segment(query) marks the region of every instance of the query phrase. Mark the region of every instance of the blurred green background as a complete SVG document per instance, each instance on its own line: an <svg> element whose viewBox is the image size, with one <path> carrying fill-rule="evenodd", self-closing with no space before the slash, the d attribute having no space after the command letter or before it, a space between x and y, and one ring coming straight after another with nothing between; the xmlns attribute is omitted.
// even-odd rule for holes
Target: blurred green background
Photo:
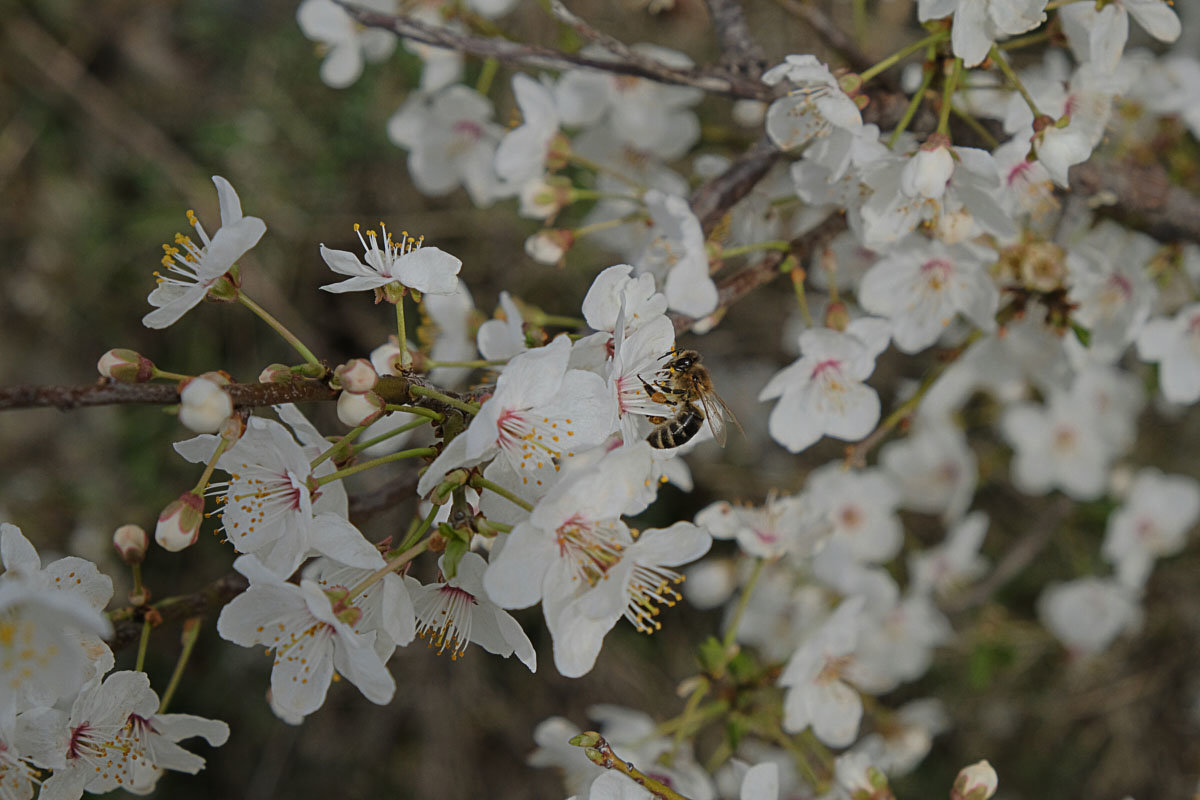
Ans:
<svg viewBox="0 0 1200 800"><path fill-rule="evenodd" d="M419 61L401 49L347 90L330 90L318 80L319 57L294 22L294 2L42 1L0 3L0 384L82 384L96 380L95 361L108 347L133 347L166 369L190 373L222 368L249 382L265 363L292 358L285 345L242 309L205 304L164 333L140 325L163 244L185 228L188 207L213 229L218 219L211 174L225 175L240 193L244 211L265 219L269 232L242 264L246 290L331 363L366 354L392 331L393 317L361 294L334 296L315 291L330 279L317 243L351 249L353 223L401 226L463 259L463 276L485 316L503 287L553 313L574 314L593 275L613 259L600 253L573 253L565 270L537 266L521 247L536 225L513 214L511 202L475 210L461 191L441 200L422 197L408 182L404 153L387 142L383 127L419 74ZM627 705L665 718L682 710L674 686L695 671L693 647L719 627L719 615L676 609L653 639L618 625L592 674L574 681L556 676L539 612L518 615L540 650L539 674L473 649L457 663L414 645L391 661L399 687L392 705L375 708L347 684L335 685L326 706L298 729L275 720L264 702L270 658L219 642L210 619L172 710L225 719L234 733L221 750L196 747L210 762L200 777L168 775L158 789L163 797L557 798L564 796L558 776L524 766L536 722L557 713L585 726L584 708L597 701ZM1181 797L1196 785L1200 607L1194 600L1200 565L1192 554L1161 564L1150 585L1146 631L1088 665L1070 665L1044 632L1028 624L1040 585L1097 563L1104 508L1074 512L1043 558L981 613L954 619L964 636L940 655L929 677L884 699L891 706L937 690L957 723L917 774L896 784L900 797L944 796L958 767L986 756L997 766L1004 797ZM0 517L18 524L42 551L89 556L117 579L117 605L128 583L108 544L112 529L128 521L151 529L158 510L195 481L196 470L174 455L168 444L187 435L172 416L155 407L0 413ZM751 434L718 454L710 447L692 460L699 487L692 496L665 489L661 520L688 516L715 497L761 501L770 487L796 489L809 469L841 454L829 441L796 459L760 439L766 410L753 399L769 372L788 362L778 336L792 305L790 286L762 289L700 343L720 388ZM701 0L679 0L670 12L651 16L635 1L572 3L573 10L625 41L655 41L687 52L702 64L717 57ZM228 550L210 536L180 555L153 550L145 569L157 598L194 590L229 570ZM1001 486L983 491L977 504L994 515L987 550L994 560L1051 506L1049 500L1024 498ZM1169 423L1144 419L1142 453L1166 470L1195 474L1196 419L1194 413ZM751 3L750 20L774 61L789 52L823 52L805 29L772 3ZM869 3L868 50L880 56L902 42L911 2ZM164 688L178 650L176 626L156 631L148 667L155 688ZM699 109L711 142L750 140L727 129L728 101L709 97ZM530 1L502 24L552 43L555 28ZM880 386L922 374L926 362L892 356L880 366ZM414 513L404 505L372 520L365 530L372 540L397 532ZM933 520L907 515L912 542L929 545L941 535ZM1004 467L1002 449L985 433L980 462ZM510 118L504 69L494 91L501 123ZM846 22L849 3L824 4ZM328 408L312 411L322 425L333 420Z"/></svg>

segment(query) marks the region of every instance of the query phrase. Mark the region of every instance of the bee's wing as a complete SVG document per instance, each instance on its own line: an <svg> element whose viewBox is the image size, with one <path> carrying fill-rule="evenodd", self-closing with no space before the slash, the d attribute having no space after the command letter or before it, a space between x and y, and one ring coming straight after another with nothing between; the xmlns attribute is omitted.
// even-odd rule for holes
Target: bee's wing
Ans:
<svg viewBox="0 0 1200 800"><path fill-rule="evenodd" d="M700 399L707 420L715 441L723 447L727 440L725 421L727 415L733 420L732 412L715 392L700 392Z"/></svg>

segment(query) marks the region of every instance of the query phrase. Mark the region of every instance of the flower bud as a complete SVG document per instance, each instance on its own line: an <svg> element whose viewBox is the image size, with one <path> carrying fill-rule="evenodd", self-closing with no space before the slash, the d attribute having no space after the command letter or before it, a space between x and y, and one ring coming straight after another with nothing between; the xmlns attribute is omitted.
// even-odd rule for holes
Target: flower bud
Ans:
<svg viewBox="0 0 1200 800"><path fill-rule="evenodd" d="M289 383L295 378L294 374L288 366L283 364L275 363L269 365L263 369L258 378L259 383Z"/></svg>
<svg viewBox="0 0 1200 800"><path fill-rule="evenodd" d="M371 391L378 381L378 375L370 361L362 358L356 358L340 366L335 369L335 377L340 381L341 387L346 393L362 394Z"/></svg>
<svg viewBox="0 0 1200 800"><path fill-rule="evenodd" d="M525 244L525 251L531 258L540 263L548 265L560 265L568 249L573 245L575 237L572 231L564 229L544 230L527 238Z"/></svg>
<svg viewBox="0 0 1200 800"><path fill-rule="evenodd" d="M974 764L966 767L958 773L950 793L951 800L988 800L996 791L998 784L998 777L995 771L987 760L982 760Z"/></svg>
<svg viewBox="0 0 1200 800"><path fill-rule="evenodd" d="M371 352L370 361L377 375L400 375L402 371L402 352L397 342L397 337L391 335L388 342L376 348Z"/></svg>
<svg viewBox="0 0 1200 800"><path fill-rule="evenodd" d="M144 559L148 544L148 535L144 529L134 524L129 524L119 527L113 534L113 545L123 561L128 565L140 564Z"/></svg>
<svg viewBox="0 0 1200 800"><path fill-rule="evenodd" d="M522 187L519 194L520 202L520 215L529 218L547 220L552 219L567 205L572 202L573 187L568 179L561 177L551 177L546 179L527 181Z"/></svg>
<svg viewBox="0 0 1200 800"><path fill-rule="evenodd" d="M180 393L179 419L187 428L197 433L216 433L233 411L232 399L223 387L224 378L216 373L206 373L188 381Z"/></svg>
<svg viewBox="0 0 1200 800"><path fill-rule="evenodd" d="M337 407L338 419L348 426L353 427L369 424L383 415L384 400L375 392L368 392L361 394L344 391L338 396Z"/></svg>
<svg viewBox="0 0 1200 800"><path fill-rule="evenodd" d="M844 332L848 326L850 321L849 313L844 303L837 302L835 303L830 303L826 309L825 322L826 327L840 332Z"/></svg>
<svg viewBox="0 0 1200 800"><path fill-rule="evenodd" d="M179 498L171 503L160 513L155 532L155 541L163 548L172 552L177 552L195 543L204 517L204 497L196 492L190 491L181 494Z"/></svg>
<svg viewBox="0 0 1200 800"><path fill-rule="evenodd" d="M112 349L102 355L97 364L99 375L126 383L140 383L152 379L155 369L154 363L137 352L127 349Z"/></svg>
<svg viewBox="0 0 1200 800"><path fill-rule="evenodd" d="M909 197L922 196L928 198L941 198L953 174L955 165L954 157L950 151L948 139L943 135L933 134L909 160L902 170L901 177L901 189Z"/></svg>

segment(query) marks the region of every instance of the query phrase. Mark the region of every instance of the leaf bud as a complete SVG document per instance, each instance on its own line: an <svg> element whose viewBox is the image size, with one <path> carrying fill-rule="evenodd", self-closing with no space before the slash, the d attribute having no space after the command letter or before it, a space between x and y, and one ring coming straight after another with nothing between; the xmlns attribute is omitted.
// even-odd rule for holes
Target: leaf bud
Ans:
<svg viewBox="0 0 1200 800"><path fill-rule="evenodd" d="M569 745L581 747L596 747L602 740L601 735L594 731L585 731L575 736L568 740Z"/></svg>
<svg viewBox="0 0 1200 800"><path fill-rule="evenodd" d="M273 363L264 368L260 374L258 379L259 383L290 383L294 378L294 374L290 368L286 365L278 363Z"/></svg>
<svg viewBox="0 0 1200 800"><path fill-rule="evenodd" d="M131 565L139 564L144 560L149 540L148 535L144 529L134 524L127 524L118 528L113 535L113 545L124 563Z"/></svg>
<svg viewBox="0 0 1200 800"><path fill-rule="evenodd" d="M204 498L200 493L189 491L183 493L160 513L155 532L155 541L166 550L173 552L179 551L195 543L203 520Z"/></svg>
<svg viewBox="0 0 1200 800"><path fill-rule="evenodd" d="M124 383L139 383L148 381L154 376L155 366L150 360L133 350L121 348L110 350L101 356L97 364L97 368L100 375Z"/></svg>

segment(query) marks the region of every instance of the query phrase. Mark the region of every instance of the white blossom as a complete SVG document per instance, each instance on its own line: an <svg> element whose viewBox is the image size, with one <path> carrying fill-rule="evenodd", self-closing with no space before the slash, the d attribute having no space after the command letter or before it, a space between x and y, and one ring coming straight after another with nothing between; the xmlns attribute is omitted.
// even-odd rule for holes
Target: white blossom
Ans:
<svg viewBox="0 0 1200 800"><path fill-rule="evenodd" d="M396 45L396 37L388 31L377 28L364 28L355 21L346 10L332 0L303 0L296 12L297 21L305 36L324 45L328 50L320 69L321 81L333 88L344 88L354 83L362 73L364 61L379 62L391 55ZM396 0L365 0L360 5L367 10L389 14L396 12Z"/></svg>
<svg viewBox="0 0 1200 800"><path fill-rule="evenodd" d="M164 245L163 265L169 274L156 274L157 286L146 299L157 308L143 317L142 322L147 328L160 329L170 326L189 310L200 303L217 280L232 268L236 261L255 245L266 231L265 223L260 218L243 216L240 201L236 192L227 180L219 176L212 176L216 186L220 208L221 226L211 238L190 209L187 216L199 239L199 244L189 236L177 233L174 246Z"/></svg>
<svg viewBox="0 0 1200 800"><path fill-rule="evenodd" d="M322 286L323 290L336 293L379 289L393 283L397 283L424 293L435 294L453 294L457 289L461 260L435 247L423 247L424 237L414 238L404 231L397 242L381 222L382 236L373 230L367 230L365 239L359 226L355 224L355 231L364 249L364 261L360 261L353 253L320 246L321 255L330 269L339 274L349 276L346 280Z"/></svg>

